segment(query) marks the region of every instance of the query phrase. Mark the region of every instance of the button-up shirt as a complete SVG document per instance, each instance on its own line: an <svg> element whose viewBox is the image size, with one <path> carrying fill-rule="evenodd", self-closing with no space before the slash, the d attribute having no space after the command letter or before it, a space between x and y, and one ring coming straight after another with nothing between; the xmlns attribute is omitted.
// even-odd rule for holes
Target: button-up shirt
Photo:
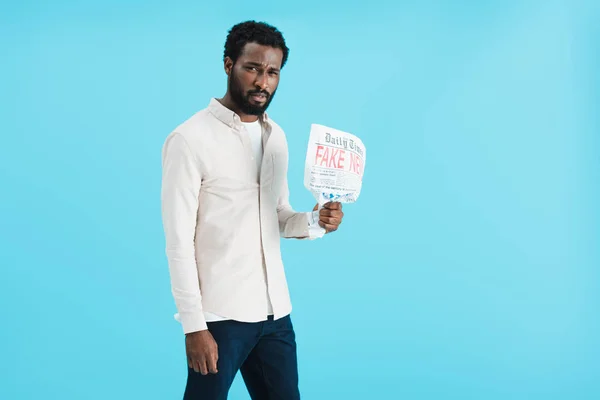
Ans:
<svg viewBox="0 0 600 400"><path fill-rule="evenodd" d="M168 135L162 150L162 212L172 292L184 333L207 329L204 312L243 322L256 322L266 320L270 302L275 320L291 313L291 303L280 251L280 237L311 238L309 230L310 213L296 212L290 205L287 177L288 149L284 131L265 114L260 119L263 129L263 156L259 172L248 134L244 136L242 123L238 115L222 105L219 101L213 98L207 108L196 113Z"/></svg>

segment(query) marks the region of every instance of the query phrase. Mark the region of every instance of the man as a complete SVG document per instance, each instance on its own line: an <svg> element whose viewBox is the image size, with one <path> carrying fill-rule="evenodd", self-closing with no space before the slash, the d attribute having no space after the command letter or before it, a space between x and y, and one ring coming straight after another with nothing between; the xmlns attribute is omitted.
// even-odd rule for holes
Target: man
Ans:
<svg viewBox="0 0 600 400"><path fill-rule="evenodd" d="M224 54L224 68L228 77L226 95L220 99L211 99L209 105L176 128L166 139L163 149L162 210L172 290L185 336L188 370L184 399L225 400L236 373L240 371L252 399L299 399L297 363L295 335L290 316L291 304L280 252L280 238L315 238L321 228L328 232L336 231L343 218L341 203L329 203L310 212L295 212L290 205L287 179L288 151L285 133L265 112L276 93L281 71L287 60L289 50L281 33L271 25L250 21L233 26L227 37Z"/></svg>

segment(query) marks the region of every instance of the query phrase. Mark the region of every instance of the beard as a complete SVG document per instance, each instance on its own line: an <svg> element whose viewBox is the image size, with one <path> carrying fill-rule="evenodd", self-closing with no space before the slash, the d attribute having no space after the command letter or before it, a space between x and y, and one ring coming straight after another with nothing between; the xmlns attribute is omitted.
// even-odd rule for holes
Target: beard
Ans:
<svg viewBox="0 0 600 400"><path fill-rule="evenodd" d="M234 72L232 70L229 80L229 90L233 101L243 114L259 116L265 112L273 98L276 91L269 93L263 90L255 89L244 93L242 86ZM265 97L265 103L261 105L250 103L250 97L256 94L263 94Z"/></svg>

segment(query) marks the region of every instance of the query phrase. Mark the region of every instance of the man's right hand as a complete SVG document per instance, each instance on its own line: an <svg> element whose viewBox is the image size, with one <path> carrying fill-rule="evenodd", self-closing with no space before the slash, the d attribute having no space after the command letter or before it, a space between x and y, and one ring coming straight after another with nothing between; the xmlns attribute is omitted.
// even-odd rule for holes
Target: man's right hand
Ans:
<svg viewBox="0 0 600 400"><path fill-rule="evenodd" d="M186 351L189 367L194 369L195 372L199 372L206 376L209 373L217 374L218 347L216 342L211 334L208 330L203 330L186 334Z"/></svg>

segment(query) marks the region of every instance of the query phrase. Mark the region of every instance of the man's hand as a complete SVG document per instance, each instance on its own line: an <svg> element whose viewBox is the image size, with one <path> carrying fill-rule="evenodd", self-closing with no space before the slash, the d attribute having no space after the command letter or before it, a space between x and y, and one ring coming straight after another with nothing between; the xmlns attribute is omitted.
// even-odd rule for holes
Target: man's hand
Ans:
<svg viewBox="0 0 600 400"><path fill-rule="evenodd" d="M186 347L186 351L189 367L194 369L195 372L199 372L206 376L209 372L215 374L217 373L218 348L216 342L211 334L208 330L203 330L187 334L185 339Z"/></svg>
<svg viewBox="0 0 600 400"><path fill-rule="evenodd" d="M326 230L327 233L333 232L337 230L342 221L343 215L342 208L342 204L338 202L329 202L324 204L319 213L319 225ZM314 210L318 210L318 203L314 209Z"/></svg>

